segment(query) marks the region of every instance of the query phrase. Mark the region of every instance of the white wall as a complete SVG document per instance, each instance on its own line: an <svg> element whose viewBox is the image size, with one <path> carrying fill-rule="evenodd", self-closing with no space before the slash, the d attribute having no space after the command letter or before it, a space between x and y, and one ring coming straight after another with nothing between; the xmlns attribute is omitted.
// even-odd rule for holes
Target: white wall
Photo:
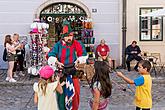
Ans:
<svg viewBox="0 0 165 110"><path fill-rule="evenodd" d="M119 14L119 10L120 0L80 0L82 3L88 7L91 12L93 8L94 9L98 9L96 13L92 13L92 17L94 24L94 36L96 39L96 44L98 44L100 40L100 39L104 38L111 49L110 53L113 59L117 60L118 63L119 61L119 51L120 47L119 43L120 37L119 33L120 31L120 26L119 22L120 22ZM3 47L4 37L7 34L19 33L22 36L28 35L28 33L30 30L30 25L33 21L34 15L36 10L40 5L46 1L47 0L0 0L0 38L3 40L0 40L0 49L4 48ZM0 55L0 65L4 67L5 63L2 60L2 52Z"/></svg>
<svg viewBox="0 0 165 110"><path fill-rule="evenodd" d="M5 35L8 34L19 33L21 36L28 35L28 33L30 30L30 25L33 21L34 12L37 8L44 0L0 0L0 34L0 39L1 37L0 44L0 49L3 50L3 46L4 40ZM2 53L4 52L1 52L0 57L0 68L6 68L7 66L7 64L3 62L2 57Z"/></svg>
<svg viewBox="0 0 165 110"><path fill-rule="evenodd" d="M136 40L138 41L138 45L139 45L142 51L146 51L154 53L159 53L161 54L161 58L164 63L165 57L165 53L161 50L164 50L165 44L165 23L164 21L163 28L163 41L139 41L139 8L142 7L165 7L165 0L127 0L128 4L127 2L127 45L128 45L133 41L131 40Z"/></svg>
<svg viewBox="0 0 165 110"><path fill-rule="evenodd" d="M120 34L119 36L120 30L120 15L119 17L120 11L119 12L120 6L120 0L90 0L92 1L86 0L82 0L84 4L88 6L90 11L93 9L97 9L97 13L92 13L92 17L94 24L94 36L96 39L96 44L98 44L101 39L104 38L109 46L111 50L110 55L112 58L116 60L117 64L119 64L120 56L119 57L120 49L120 44L119 46L120 40Z"/></svg>

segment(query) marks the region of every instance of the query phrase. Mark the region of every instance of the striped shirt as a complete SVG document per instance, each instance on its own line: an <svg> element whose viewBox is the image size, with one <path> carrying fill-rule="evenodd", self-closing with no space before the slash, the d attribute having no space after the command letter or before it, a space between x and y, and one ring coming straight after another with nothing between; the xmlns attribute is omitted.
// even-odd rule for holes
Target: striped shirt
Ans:
<svg viewBox="0 0 165 110"><path fill-rule="evenodd" d="M69 64L73 64L76 60L78 58L76 57L85 56L87 55L85 47L83 43L79 41L75 40L74 40L72 45L70 46L68 46L61 41L63 40L58 41L55 45L54 45L52 49L48 54L49 57L52 56L56 57L59 61L65 65Z"/></svg>

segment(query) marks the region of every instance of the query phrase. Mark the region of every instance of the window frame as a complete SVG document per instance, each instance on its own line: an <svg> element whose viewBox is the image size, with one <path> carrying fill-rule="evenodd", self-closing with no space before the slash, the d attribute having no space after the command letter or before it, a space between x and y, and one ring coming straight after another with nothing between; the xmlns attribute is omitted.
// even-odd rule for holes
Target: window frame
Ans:
<svg viewBox="0 0 165 110"><path fill-rule="evenodd" d="M149 40L145 39L147 40L143 39L142 38L141 34L142 30L141 25L142 27L141 21L142 23L142 18L143 17L139 16L139 40L142 41L163 41L163 17L161 17L160 22L161 22L160 25L160 39L153 39L153 35L152 34L153 30L157 30L155 29L153 29L152 26L153 22L152 24L153 17L150 17L150 28L147 30L150 30L150 39ZM139 8L139 15L141 15L141 11L144 9L150 9L150 12L152 12L152 9L163 9L163 7L143 7Z"/></svg>

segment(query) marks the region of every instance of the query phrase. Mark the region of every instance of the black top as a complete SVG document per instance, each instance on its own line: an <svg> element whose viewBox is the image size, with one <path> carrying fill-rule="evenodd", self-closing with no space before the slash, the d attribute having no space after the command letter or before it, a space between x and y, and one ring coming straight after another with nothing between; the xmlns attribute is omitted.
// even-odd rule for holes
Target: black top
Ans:
<svg viewBox="0 0 165 110"><path fill-rule="evenodd" d="M132 45L129 45L126 49L126 54L129 55L138 55L141 51L139 47L139 46L136 45L134 48ZM132 51L136 51L138 53L131 53Z"/></svg>

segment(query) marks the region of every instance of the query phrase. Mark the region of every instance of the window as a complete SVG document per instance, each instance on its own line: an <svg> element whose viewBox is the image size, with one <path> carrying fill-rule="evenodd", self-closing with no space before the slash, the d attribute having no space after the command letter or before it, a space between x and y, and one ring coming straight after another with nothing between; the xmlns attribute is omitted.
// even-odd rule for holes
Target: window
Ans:
<svg viewBox="0 0 165 110"><path fill-rule="evenodd" d="M142 17L140 16L140 23L139 21L140 25L139 24L140 28L140 32L139 35L140 37L140 41L162 41L163 39L163 17ZM144 14L154 11L161 9L163 8L140 8L140 15Z"/></svg>

